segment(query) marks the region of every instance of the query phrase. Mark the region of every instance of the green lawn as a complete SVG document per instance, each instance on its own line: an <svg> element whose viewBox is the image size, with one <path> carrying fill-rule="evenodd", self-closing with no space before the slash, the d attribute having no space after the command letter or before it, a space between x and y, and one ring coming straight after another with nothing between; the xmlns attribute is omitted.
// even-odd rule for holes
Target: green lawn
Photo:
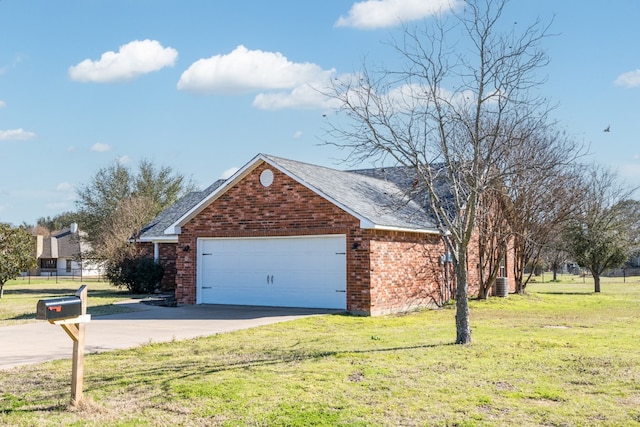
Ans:
<svg viewBox="0 0 640 427"><path fill-rule="evenodd" d="M605 279L601 294L592 294L592 281L572 280L559 283L538 283L528 286L528 295L471 302L472 345L455 346L454 310L450 308L402 315L370 318L339 315L327 315L186 341L146 345L135 349L88 356L85 361L85 404L78 408L68 408L70 361L59 361L6 371L0 378L0 424L15 426L180 426L343 426L640 426L640 284L637 279L621 283Z"/></svg>
<svg viewBox="0 0 640 427"><path fill-rule="evenodd" d="M35 315L38 300L73 295L85 283L88 287L88 313L94 315L111 314L128 310L113 304L136 297L142 297L129 294L125 291L117 288L107 282L90 279L81 281L64 279L32 277L12 280L5 284L4 296L0 301L0 326L31 322L35 322Z"/></svg>

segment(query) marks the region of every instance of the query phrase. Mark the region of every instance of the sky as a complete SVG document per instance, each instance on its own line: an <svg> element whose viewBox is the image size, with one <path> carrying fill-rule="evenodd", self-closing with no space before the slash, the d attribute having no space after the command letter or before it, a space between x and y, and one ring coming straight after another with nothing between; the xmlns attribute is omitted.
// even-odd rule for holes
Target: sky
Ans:
<svg viewBox="0 0 640 427"><path fill-rule="evenodd" d="M327 116L335 113L334 104L317 89L328 81L358 73L366 62L368 67L398 68L400 60L389 43L403 34L403 25L431 25L435 15L447 16L461 7L462 0L242 0L0 0L0 222L35 224L37 219L76 209L76 190L89 183L98 170L120 162L135 170L142 159L171 168L203 188L220 178L225 178L260 153L342 169L345 153L326 145ZM626 184L640 187L640 24L640 0L511 0L502 19L524 27L537 19L549 23L552 36L542 42L551 62L541 71L546 83L539 89L557 106L551 115L569 135L589 147L589 160L615 170Z"/></svg>

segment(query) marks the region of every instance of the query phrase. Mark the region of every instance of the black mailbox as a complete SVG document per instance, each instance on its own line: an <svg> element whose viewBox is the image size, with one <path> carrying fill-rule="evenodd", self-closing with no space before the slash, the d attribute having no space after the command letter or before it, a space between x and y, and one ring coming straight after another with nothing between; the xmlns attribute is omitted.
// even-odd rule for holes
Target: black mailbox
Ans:
<svg viewBox="0 0 640 427"><path fill-rule="evenodd" d="M52 299L38 300L37 307L36 319L41 320L58 320L74 318L82 315L82 307L81 298L74 296L69 297L53 298Z"/></svg>

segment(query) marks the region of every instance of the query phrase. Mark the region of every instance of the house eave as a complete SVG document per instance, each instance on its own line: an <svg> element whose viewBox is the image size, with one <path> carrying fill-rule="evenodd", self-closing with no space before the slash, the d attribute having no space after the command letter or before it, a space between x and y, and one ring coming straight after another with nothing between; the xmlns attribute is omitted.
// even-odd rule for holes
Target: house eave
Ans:
<svg viewBox="0 0 640 427"><path fill-rule="evenodd" d="M428 234L441 235L440 230L431 228L412 228L404 227L388 226L371 224L370 226L361 225L361 228L366 229L370 229L383 231L387 231L404 232L413 233Z"/></svg>
<svg viewBox="0 0 640 427"><path fill-rule="evenodd" d="M149 237L143 237L136 239L137 242L148 243L178 243L178 236L174 234L174 235L159 236Z"/></svg>

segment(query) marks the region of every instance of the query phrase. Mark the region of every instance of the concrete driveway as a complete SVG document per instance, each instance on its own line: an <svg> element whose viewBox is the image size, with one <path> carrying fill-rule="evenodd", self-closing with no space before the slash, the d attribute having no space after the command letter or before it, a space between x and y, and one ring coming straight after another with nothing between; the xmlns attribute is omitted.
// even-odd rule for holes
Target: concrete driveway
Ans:
<svg viewBox="0 0 640 427"><path fill-rule="evenodd" d="M111 315L93 317L86 327L86 339L85 354L95 353L118 349L130 348L153 342L165 342L211 335L312 316L336 311L328 310L267 307L208 305L190 305L171 307L148 305L137 302L119 304L135 311ZM73 342L61 327L44 321L0 328L0 371L24 365L40 363L57 359L71 358Z"/></svg>

